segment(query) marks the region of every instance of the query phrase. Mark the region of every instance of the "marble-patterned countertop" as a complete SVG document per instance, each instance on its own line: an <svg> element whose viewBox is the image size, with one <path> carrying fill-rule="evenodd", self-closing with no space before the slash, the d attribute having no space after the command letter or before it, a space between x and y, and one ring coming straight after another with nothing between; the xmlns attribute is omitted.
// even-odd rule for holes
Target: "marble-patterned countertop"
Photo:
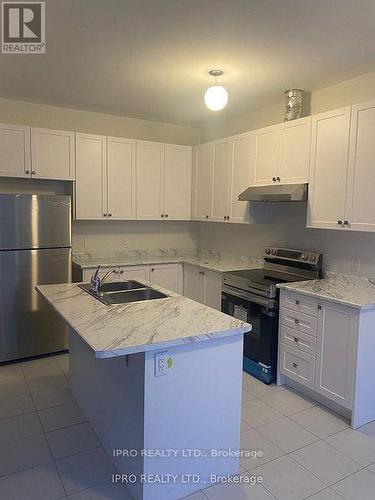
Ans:
<svg viewBox="0 0 375 500"><path fill-rule="evenodd" d="M199 266L206 269L221 272L225 272L242 269L258 268L263 266L263 260L261 259L243 256L238 256L230 254L222 254L216 251L214 254L198 255L200 254L182 255L158 255L154 254L134 255L121 255L121 253L93 254L75 254L72 261L83 269L93 268L99 265L102 267L123 266L171 263L188 263Z"/></svg>
<svg viewBox="0 0 375 500"><path fill-rule="evenodd" d="M327 272L325 279L297 282L277 285L280 289L292 291L326 300L360 309L366 309L375 307L375 281L365 278L351 276Z"/></svg>
<svg viewBox="0 0 375 500"><path fill-rule="evenodd" d="M158 349L170 346L181 345L202 341L209 341L216 338L241 334L251 331L251 325L187 298L157 286L152 287L167 294L169 298L115 305L105 305L84 291L75 283L63 284L41 285L35 288L47 301L93 350L98 358L112 357Z"/></svg>

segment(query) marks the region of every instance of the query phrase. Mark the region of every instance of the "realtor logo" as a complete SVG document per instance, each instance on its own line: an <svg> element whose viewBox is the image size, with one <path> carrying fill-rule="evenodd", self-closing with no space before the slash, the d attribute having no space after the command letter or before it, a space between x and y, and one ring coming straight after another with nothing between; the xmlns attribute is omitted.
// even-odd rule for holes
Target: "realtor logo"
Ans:
<svg viewBox="0 0 375 500"><path fill-rule="evenodd" d="M45 54L45 2L2 2L2 53L11 54Z"/></svg>

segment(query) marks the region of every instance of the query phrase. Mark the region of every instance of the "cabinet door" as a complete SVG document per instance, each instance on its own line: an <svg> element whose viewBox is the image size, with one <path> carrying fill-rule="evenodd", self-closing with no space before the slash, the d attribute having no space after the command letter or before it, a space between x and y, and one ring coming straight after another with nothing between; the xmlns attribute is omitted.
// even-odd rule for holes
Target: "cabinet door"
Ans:
<svg viewBox="0 0 375 500"><path fill-rule="evenodd" d="M104 136L76 133L76 180L75 193L76 219L107 219L106 166L106 140Z"/></svg>
<svg viewBox="0 0 375 500"><path fill-rule="evenodd" d="M136 205L135 154L136 142L133 140L114 137L107 137L108 162L107 166L108 206L108 217L115 220L136 219Z"/></svg>
<svg viewBox="0 0 375 500"><path fill-rule="evenodd" d="M155 265L150 265L150 278L151 284L158 285L166 289L176 293L181 293L182 283L182 273L181 264L159 264Z"/></svg>
<svg viewBox="0 0 375 500"><path fill-rule="evenodd" d="M251 185L251 159L253 143L253 134L247 133L232 137L232 154L231 177L230 208L230 222L249 222L251 217L251 202L238 201L238 195Z"/></svg>
<svg viewBox="0 0 375 500"><path fill-rule="evenodd" d="M191 195L191 147L168 144L166 144L164 150L164 206L165 218L180 220L190 220Z"/></svg>
<svg viewBox="0 0 375 500"><path fill-rule="evenodd" d="M315 384L315 390L321 394L347 408L351 408L355 367L356 336L358 335L358 315L349 308L331 303L321 303L318 318L317 357Z"/></svg>
<svg viewBox="0 0 375 500"><path fill-rule="evenodd" d="M205 282L204 277L202 274L202 270L197 266L192 265L188 264L184 264L184 295L189 298L203 304L205 299L205 288L204 290Z"/></svg>
<svg viewBox="0 0 375 500"><path fill-rule="evenodd" d="M205 305L221 311L221 304L222 282L222 273L206 270L202 270L203 276L205 279Z"/></svg>
<svg viewBox="0 0 375 500"><path fill-rule="evenodd" d="M211 207L212 193L212 144L208 143L197 146L194 150L193 182L193 187L192 214L192 218L198 220L207 220L209 217Z"/></svg>
<svg viewBox="0 0 375 500"><path fill-rule="evenodd" d="M162 201L163 194L162 190L163 174L163 144L154 142L142 141L137 141L137 219L149 220L160 219L164 213L164 209Z"/></svg>
<svg viewBox="0 0 375 500"><path fill-rule="evenodd" d="M149 274L149 266L145 265L146 266L125 266L119 268L119 281L134 280L139 280L149 282L150 279Z"/></svg>
<svg viewBox="0 0 375 500"><path fill-rule="evenodd" d="M375 197L374 193L375 177L374 159L375 155L375 101L367 103L353 106L351 128L347 193L346 200L346 214L345 218L348 222L347 227L354 230L365 231L375 231Z"/></svg>
<svg viewBox="0 0 375 500"><path fill-rule="evenodd" d="M344 220L346 185L347 181L350 114L350 106L335 111L318 114L312 117L312 133L311 166L308 206L308 219L307 223L308 227L339 229L343 227L340 221Z"/></svg>
<svg viewBox="0 0 375 500"><path fill-rule="evenodd" d="M30 177L31 173L30 142L30 128L27 127L3 124L0 124L0 176L15 177Z"/></svg>
<svg viewBox="0 0 375 500"><path fill-rule="evenodd" d="M44 179L74 180L74 165L75 161L74 154L74 141L75 137L74 132L39 128L32 128L31 133L32 177Z"/></svg>
<svg viewBox="0 0 375 500"><path fill-rule="evenodd" d="M311 145L311 117L307 117L283 123L280 127L280 136L279 157L278 174L281 183L285 184L290 183L307 183L309 176L310 149Z"/></svg>
<svg viewBox="0 0 375 500"><path fill-rule="evenodd" d="M253 163L252 170L253 177L252 181L252 185L268 185L273 183L273 178L278 175L278 159L279 137L279 124L254 131Z"/></svg>
<svg viewBox="0 0 375 500"><path fill-rule="evenodd" d="M229 214L230 180L231 166L230 164L231 154L230 147L231 145L229 137L212 143L212 206L209 219L222 222L226 221Z"/></svg>

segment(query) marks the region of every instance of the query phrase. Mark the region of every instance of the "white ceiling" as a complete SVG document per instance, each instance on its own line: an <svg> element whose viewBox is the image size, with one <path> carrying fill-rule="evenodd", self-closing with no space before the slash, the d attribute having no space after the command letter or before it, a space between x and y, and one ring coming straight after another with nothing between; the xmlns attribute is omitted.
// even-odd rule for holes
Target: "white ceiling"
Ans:
<svg viewBox="0 0 375 500"><path fill-rule="evenodd" d="M181 124L198 125L212 116L202 103L203 92L210 82L207 72L216 66L226 72L222 81L230 93L230 102L220 116L238 114L274 102L286 88L297 87L311 91L375 68L375 0L73 0L46 0L47 55L0 55L0 96Z"/></svg>

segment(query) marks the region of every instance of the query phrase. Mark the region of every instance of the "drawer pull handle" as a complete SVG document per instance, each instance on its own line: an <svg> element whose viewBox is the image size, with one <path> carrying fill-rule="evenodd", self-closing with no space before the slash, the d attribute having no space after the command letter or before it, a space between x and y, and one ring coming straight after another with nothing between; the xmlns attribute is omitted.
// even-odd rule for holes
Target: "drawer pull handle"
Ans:
<svg viewBox="0 0 375 500"><path fill-rule="evenodd" d="M300 300L296 300L295 303L296 305L300 305Z"/></svg>
<svg viewBox="0 0 375 500"><path fill-rule="evenodd" d="M295 324L299 324L299 319L295 318L294 320Z"/></svg>
<svg viewBox="0 0 375 500"><path fill-rule="evenodd" d="M293 367L296 368L298 367L298 364L294 362L293 363Z"/></svg>
<svg viewBox="0 0 375 500"><path fill-rule="evenodd" d="M300 340L296 337L294 337L294 342L298 343L299 341Z"/></svg>

